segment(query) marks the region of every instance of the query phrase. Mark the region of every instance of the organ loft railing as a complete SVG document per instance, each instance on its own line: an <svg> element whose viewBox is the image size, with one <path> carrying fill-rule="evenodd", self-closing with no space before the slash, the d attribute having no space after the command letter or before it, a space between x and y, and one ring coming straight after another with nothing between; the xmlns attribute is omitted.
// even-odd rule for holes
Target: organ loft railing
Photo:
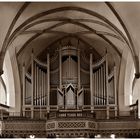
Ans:
<svg viewBox="0 0 140 140"><path fill-rule="evenodd" d="M70 113L76 113L74 116L78 113L79 114L94 114L88 116L96 116L97 119L108 119L113 117L117 117L117 104L116 81L116 69L115 65L110 73L108 71L108 53L102 59L95 63L93 60L93 54L94 53L90 52L88 57L86 56L84 51L80 50L78 47L74 47L71 45L67 45L69 46L60 47L59 50L53 51L53 53L49 52L46 57L46 63L42 63L41 61L34 57L34 55L32 52L31 61L31 70L26 70L25 64L23 67L23 95L22 106L23 116L34 118L46 118L49 116L51 117L53 113L60 114L56 116L71 116ZM82 117L82 115L79 116Z"/></svg>

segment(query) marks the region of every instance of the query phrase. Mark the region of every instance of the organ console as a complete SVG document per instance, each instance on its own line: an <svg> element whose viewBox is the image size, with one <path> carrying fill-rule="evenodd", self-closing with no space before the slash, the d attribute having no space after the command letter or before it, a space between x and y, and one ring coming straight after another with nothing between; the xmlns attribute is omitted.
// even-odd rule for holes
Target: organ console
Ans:
<svg viewBox="0 0 140 140"><path fill-rule="evenodd" d="M116 80L116 67L114 66L109 74L108 65L108 56L107 52L98 62L95 62L93 58L94 54L91 50L86 55L84 50L74 46L69 43L68 45L59 47L59 50L54 50L51 52L48 51L46 58L46 63L41 62L39 59L35 58L33 52L31 58L31 72L25 69L25 63L23 66L23 102L22 104L23 116L27 116L33 118L45 118L53 112L59 113L60 112L78 112L78 111L82 112L87 111L95 114L96 118L103 119L108 119L112 117L117 117L117 103Z"/></svg>

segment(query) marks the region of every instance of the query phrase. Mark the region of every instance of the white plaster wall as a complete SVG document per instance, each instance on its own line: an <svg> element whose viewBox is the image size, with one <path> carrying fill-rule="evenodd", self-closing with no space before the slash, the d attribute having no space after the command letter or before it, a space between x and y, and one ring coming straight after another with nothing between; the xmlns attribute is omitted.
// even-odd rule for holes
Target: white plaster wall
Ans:
<svg viewBox="0 0 140 140"><path fill-rule="evenodd" d="M135 81L133 89L132 98L132 102L133 104L136 103L137 99L138 101L138 116L140 119L140 77L139 79L135 79ZM139 62L140 60L140 54L139 56Z"/></svg>
<svg viewBox="0 0 140 140"><path fill-rule="evenodd" d="M135 74L135 70L133 61L132 56L130 53L131 52L128 52L126 65L125 76L124 92L125 96L125 98L124 102L125 100L125 105L130 106L128 105L132 104L131 96L132 94L132 86Z"/></svg>
<svg viewBox="0 0 140 140"><path fill-rule="evenodd" d="M21 110L21 103L22 105L21 100L22 96L21 89L20 77L19 72L17 60L16 55L15 49L11 47L12 48L9 48L11 62L12 68L13 72L12 70L13 74L12 72L13 76L14 82L13 82L15 90L15 108L11 111L16 112L20 112Z"/></svg>
<svg viewBox="0 0 140 140"><path fill-rule="evenodd" d="M1 82L0 83L0 103L5 104L6 102L6 98L5 94L6 94L3 86Z"/></svg>
<svg viewBox="0 0 140 140"><path fill-rule="evenodd" d="M4 75L3 73L2 77L6 85L7 91L7 105L11 106L13 109L15 106L15 88L14 83L13 72L10 58L8 50L7 52L4 60L4 67L3 65Z"/></svg>
<svg viewBox="0 0 140 140"><path fill-rule="evenodd" d="M119 111L119 115L124 116L129 115L129 107L125 105L125 101L124 103L125 99L125 90L124 92L125 88L125 78L126 70L125 72L126 67L128 52L128 51L129 50L125 49L124 48L121 61L120 72L119 79L118 94L118 99Z"/></svg>

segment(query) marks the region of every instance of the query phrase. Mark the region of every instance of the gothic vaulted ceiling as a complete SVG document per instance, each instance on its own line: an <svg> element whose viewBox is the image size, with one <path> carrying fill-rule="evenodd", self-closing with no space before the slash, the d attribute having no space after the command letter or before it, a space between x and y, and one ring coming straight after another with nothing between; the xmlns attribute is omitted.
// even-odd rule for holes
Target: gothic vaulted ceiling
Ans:
<svg viewBox="0 0 140 140"><path fill-rule="evenodd" d="M115 3L93 2L51 2L33 2L31 3L15 2L10 3L2 2L0 4L0 48L1 52L0 55L1 71L4 58L6 51L11 49L15 49L17 56L19 60L19 63L24 63L22 62L28 63L30 59L30 54L33 48L36 57L45 55L45 50L50 47L56 47L60 45L66 45L70 39L73 45L89 46L88 47L94 50L95 54L94 55L97 59L103 56L107 51L110 55L110 64L112 64L115 59L121 57L124 49L128 49L132 56L137 74L139 72L138 63L138 56L140 40L138 39L140 32L139 25L140 15L136 13L140 13L140 3Z"/></svg>

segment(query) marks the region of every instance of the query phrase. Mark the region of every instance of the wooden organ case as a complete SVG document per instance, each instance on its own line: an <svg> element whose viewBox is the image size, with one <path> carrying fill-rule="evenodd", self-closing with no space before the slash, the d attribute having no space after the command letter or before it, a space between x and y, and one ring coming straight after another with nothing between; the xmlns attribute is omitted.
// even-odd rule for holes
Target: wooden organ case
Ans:
<svg viewBox="0 0 140 140"><path fill-rule="evenodd" d="M117 117L117 102L116 79L116 69L115 65L109 74L108 65L108 54L106 53L104 57L99 60L98 62L94 62L93 58L93 54L92 52L85 54L85 50L71 45L67 45L55 50L55 49L49 52L46 56L46 63L41 62L39 59L35 58L33 52L31 58L31 72L28 72L23 64L23 102L22 108L23 116L30 117L36 119L36 118L45 119L61 117L84 117L91 116L97 119L106 119L113 118Z"/></svg>

